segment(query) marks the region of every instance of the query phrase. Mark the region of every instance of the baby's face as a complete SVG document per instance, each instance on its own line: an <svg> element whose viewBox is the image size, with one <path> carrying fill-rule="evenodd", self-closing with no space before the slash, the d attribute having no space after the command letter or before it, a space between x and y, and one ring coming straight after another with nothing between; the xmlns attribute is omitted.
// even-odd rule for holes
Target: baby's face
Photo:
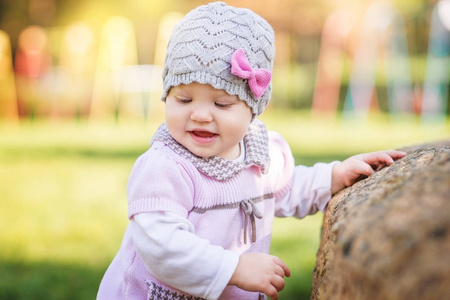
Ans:
<svg viewBox="0 0 450 300"><path fill-rule="evenodd" d="M240 153L239 144L247 132L249 126L252 119L252 112L250 107L236 96L230 95L223 90L218 90L207 84L191 83L191 84L172 87L166 99L166 122L169 132L176 141L185 147L194 154L201 157L219 156L223 158L231 160L237 158Z"/></svg>

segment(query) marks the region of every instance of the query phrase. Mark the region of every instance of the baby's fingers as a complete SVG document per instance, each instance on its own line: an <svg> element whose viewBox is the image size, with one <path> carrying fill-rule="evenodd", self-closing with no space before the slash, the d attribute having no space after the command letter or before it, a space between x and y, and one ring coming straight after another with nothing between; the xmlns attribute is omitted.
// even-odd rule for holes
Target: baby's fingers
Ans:
<svg viewBox="0 0 450 300"><path fill-rule="evenodd" d="M284 289L285 283L285 281L283 277L278 276L274 276L271 281L271 284L278 292Z"/></svg>
<svg viewBox="0 0 450 300"><path fill-rule="evenodd" d="M276 275L274 275L270 281L270 284L266 287L267 289L264 293L273 300L274 300L278 299L279 295L279 292L284 289L285 285L285 281L283 277Z"/></svg>
<svg viewBox="0 0 450 300"><path fill-rule="evenodd" d="M367 153L362 155L363 161L372 166L377 166L381 164L385 164L389 165L393 163L394 160L391 156L384 152L373 152L371 153Z"/></svg>
<svg viewBox="0 0 450 300"><path fill-rule="evenodd" d="M290 275L290 270L286 264L279 258L275 256L274 255L274 260L277 265L282 269L280 271L280 268L278 272L276 272L277 274L278 275L282 277L286 276L289 277Z"/></svg>
<svg viewBox="0 0 450 300"><path fill-rule="evenodd" d="M385 150L387 151L383 151L387 154L394 160L400 159L401 158L408 154L407 153L402 151L394 150Z"/></svg>
<svg viewBox="0 0 450 300"><path fill-rule="evenodd" d="M269 285L266 290L267 291L262 291L265 295L271 298L271 300L277 300L279 295L278 292L278 291L274 286L270 285Z"/></svg>
<svg viewBox="0 0 450 300"><path fill-rule="evenodd" d="M383 167L387 165L391 165L394 161L406 155L406 153L401 151L391 150L386 150L388 151L383 151L370 153L363 155L363 160L371 166L373 170L377 171L381 169Z"/></svg>

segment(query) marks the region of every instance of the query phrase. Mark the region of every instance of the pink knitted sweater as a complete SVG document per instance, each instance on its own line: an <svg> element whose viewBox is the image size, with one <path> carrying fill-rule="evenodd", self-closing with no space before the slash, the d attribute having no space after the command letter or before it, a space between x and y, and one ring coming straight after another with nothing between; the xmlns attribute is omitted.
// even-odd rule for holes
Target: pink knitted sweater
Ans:
<svg viewBox="0 0 450 300"><path fill-rule="evenodd" d="M150 149L138 159L131 173L128 186L129 218L141 213L162 211L174 213L190 221L193 225L197 236L234 253L259 252L268 253L270 245L272 224L274 216L293 216L300 218L324 209L330 197L331 175L332 164L317 164L313 167L295 166L289 147L279 134L267 132L262 122L254 120L244 141L246 153L244 162L234 162L215 157L207 159L196 157L172 139L164 125L155 134ZM129 230L127 230L120 250L106 273L99 290L98 299L198 299L184 293L173 286L167 285L148 273L140 257L136 254ZM260 299L261 295L244 291L232 286L226 286L218 299ZM216 298L205 293L199 296Z"/></svg>

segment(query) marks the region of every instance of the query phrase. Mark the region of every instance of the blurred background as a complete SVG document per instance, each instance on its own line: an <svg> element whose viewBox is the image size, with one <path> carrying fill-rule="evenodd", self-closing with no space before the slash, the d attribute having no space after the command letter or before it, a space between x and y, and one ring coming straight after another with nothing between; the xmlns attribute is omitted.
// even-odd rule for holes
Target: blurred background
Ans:
<svg viewBox="0 0 450 300"><path fill-rule="evenodd" d="M164 104L159 100L162 88L161 75L167 41L174 25L187 11L210 1L190 0L127 0L0 0L0 299L94 299L102 275L118 249L126 225L126 185L129 172L136 158L146 150L152 134L163 120ZM395 0L389 1L361 0L244 0L228 0L229 5L250 8L269 21L276 33L276 57L274 67L272 100L262 117L270 129L280 131L290 143L297 163L307 165L341 159L356 153L437 141L450 138L449 107L450 63L450 0ZM287 262L293 272L280 299L308 299L316 253L320 239L321 213L300 221L288 219L275 222L272 252Z"/></svg>
<svg viewBox="0 0 450 300"><path fill-rule="evenodd" d="M276 57L274 75L273 106L297 109L310 109L314 115L328 114L333 117L342 112L346 115L357 114L364 118L371 109L395 115L412 114L442 122L448 111L449 53L449 1L402 0L390 1L360 1L248 0L246 1L228 1L230 5L249 7L267 19L276 31ZM174 23L186 12L208 1L156 0L111 1L29 0L10 1L2 0L0 4L0 88L0 117L9 119L42 117L59 118L93 118L126 115L147 118L150 106L160 92L160 70L163 63L168 36Z"/></svg>

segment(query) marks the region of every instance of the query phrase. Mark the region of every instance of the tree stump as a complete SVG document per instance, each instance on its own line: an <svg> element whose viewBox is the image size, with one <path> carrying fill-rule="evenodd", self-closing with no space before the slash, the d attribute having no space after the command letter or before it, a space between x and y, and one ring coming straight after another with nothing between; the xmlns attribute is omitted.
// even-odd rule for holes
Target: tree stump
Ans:
<svg viewBox="0 0 450 300"><path fill-rule="evenodd" d="M382 169L371 176L340 192L331 199L324 217L321 242L314 271L311 299L371 299L395 300L404 299L413 300L450 299L450 141L445 141L436 146L414 147L403 149L409 154L388 167Z"/></svg>

